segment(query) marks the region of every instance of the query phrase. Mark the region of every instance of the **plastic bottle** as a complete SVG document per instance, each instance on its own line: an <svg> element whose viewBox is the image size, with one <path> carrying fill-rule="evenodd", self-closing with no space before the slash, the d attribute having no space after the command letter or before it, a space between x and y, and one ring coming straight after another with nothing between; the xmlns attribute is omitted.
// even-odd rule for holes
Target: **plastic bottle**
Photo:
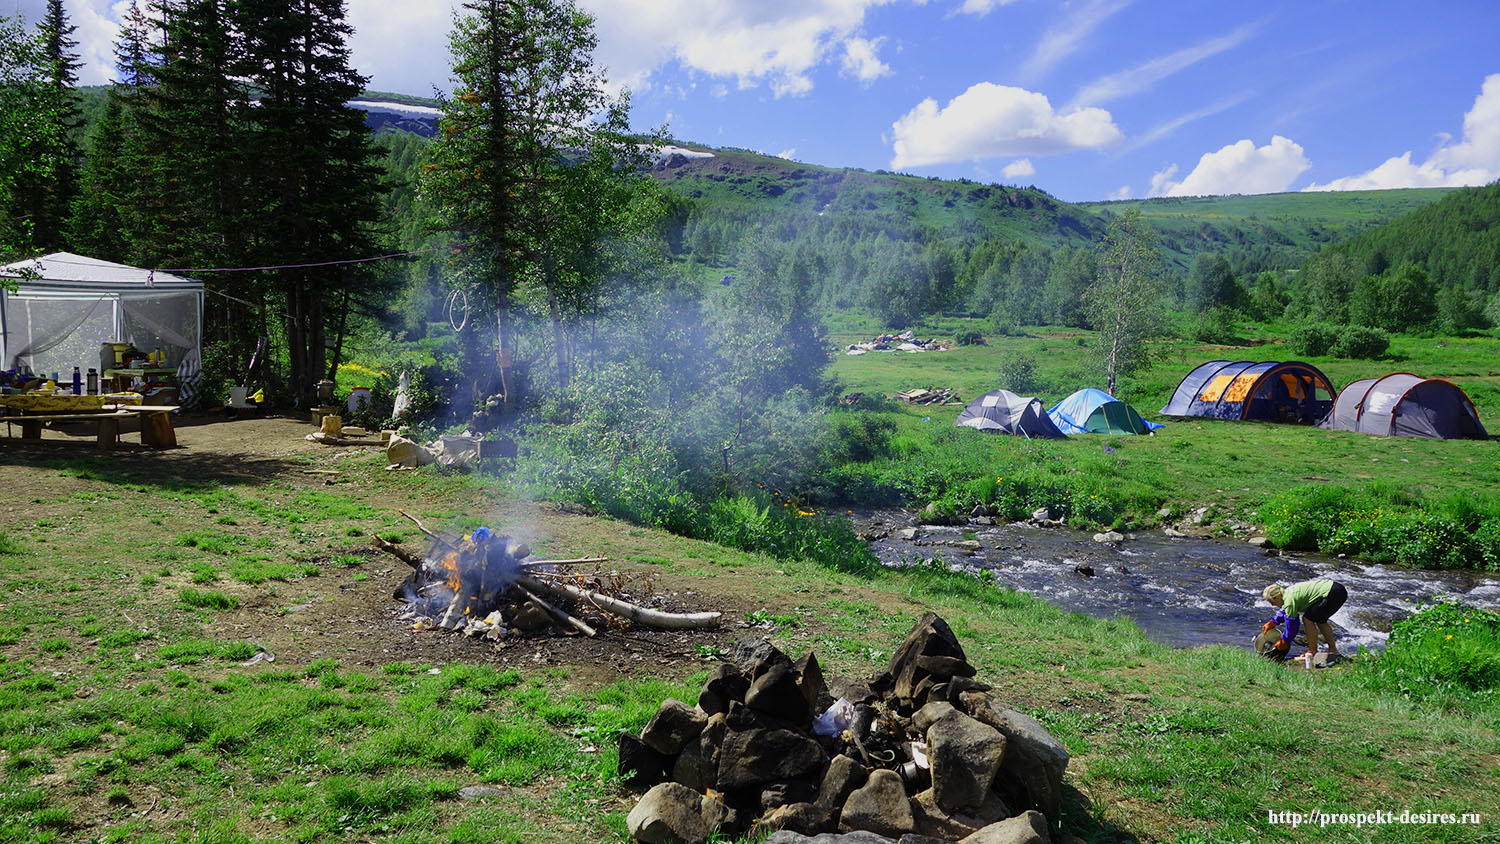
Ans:
<svg viewBox="0 0 1500 844"><path fill-rule="evenodd" d="M1314 655L1312 651L1308 651L1303 654L1304 667L1309 670L1313 668L1314 662Z"/></svg>
<svg viewBox="0 0 1500 844"><path fill-rule="evenodd" d="M73 369L71 384L72 394L76 396L82 394L82 375L79 367L75 366Z"/></svg>

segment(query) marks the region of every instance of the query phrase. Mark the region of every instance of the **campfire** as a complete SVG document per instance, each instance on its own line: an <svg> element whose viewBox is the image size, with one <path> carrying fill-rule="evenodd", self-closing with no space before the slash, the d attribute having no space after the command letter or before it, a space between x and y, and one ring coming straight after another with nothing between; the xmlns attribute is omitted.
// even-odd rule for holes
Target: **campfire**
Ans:
<svg viewBox="0 0 1500 844"><path fill-rule="evenodd" d="M1001 703L976 676L956 638L942 619L928 612L893 655L887 670L861 681L825 676L811 651L794 662L762 638L737 641L732 663L723 664L709 677L694 705L667 699L639 736L620 736L618 770L628 784L646 791L626 821L633 842L702 844L712 836L758 835L776 829L767 842L823 841L823 833L864 833L859 841L905 841L910 834L925 842L1048 842L1059 819L1067 751L1034 719Z"/></svg>
<svg viewBox="0 0 1500 844"><path fill-rule="evenodd" d="M599 626L635 623L669 630L716 627L720 612L678 613L640 604L625 592L626 578L600 568L608 558L541 559L534 556L526 543L483 527L455 540L443 537L427 529L416 517L403 512L432 542L426 555L420 558L377 536L374 544L414 569L393 595L406 606L403 616L416 630L441 629L498 640L513 631L546 626L546 620L589 637L597 636Z"/></svg>

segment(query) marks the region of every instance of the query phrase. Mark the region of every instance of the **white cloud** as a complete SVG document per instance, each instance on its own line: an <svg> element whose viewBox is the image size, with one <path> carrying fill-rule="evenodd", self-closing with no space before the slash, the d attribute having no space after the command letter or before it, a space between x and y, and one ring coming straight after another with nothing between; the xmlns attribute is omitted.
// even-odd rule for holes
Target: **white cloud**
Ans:
<svg viewBox="0 0 1500 844"><path fill-rule="evenodd" d="M77 44L76 50L81 66L77 72L80 85L106 84L113 80L114 67L113 46L118 34L118 13L127 8L130 2L113 2L109 0L84 0L64 4L68 19L75 28L72 38ZM45 16L46 0L13 0L13 2L0 2L0 15L21 17L29 28L34 27Z"/></svg>
<svg viewBox="0 0 1500 844"><path fill-rule="evenodd" d="M1311 166L1301 146L1285 137L1273 135L1270 144L1257 148L1252 140L1245 139L1202 156L1197 165L1180 183L1171 180L1177 170L1175 165L1153 175L1151 196L1191 196L1274 193L1287 190L1295 179Z"/></svg>
<svg viewBox="0 0 1500 844"><path fill-rule="evenodd" d="M974 14L980 16L986 15L995 8L1012 4L1016 0L965 0L962 6L958 9L956 13Z"/></svg>
<svg viewBox="0 0 1500 844"><path fill-rule="evenodd" d="M1098 105L1123 97L1148 91L1159 81L1197 63L1234 47L1255 34L1260 25L1241 27L1227 34L1175 52L1155 58L1134 67L1102 77L1083 87L1074 98L1072 106Z"/></svg>
<svg viewBox="0 0 1500 844"><path fill-rule="evenodd" d="M1395 188L1482 185L1500 179L1500 74L1492 74L1485 79L1473 106L1464 116L1462 138L1455 144L1446 136L1443 143L1426 161L1419 165L1412 162L1410 151L1388 159L1380 165L1362 174L1333 180L1325 184L1313 184L1304 189L1310 191L1339 190L1366 190Z"/></svg>
<svg viewBox="0 0 1500 844"><path fill-rule="evenodd" d="M845 45L845 51L842 61L842 73L847 76L851 76L868 85L881 76L888 75L891 71L889 66L879 60L877 53L885 41L885 36L873 39L851 38Z"/></svg>
<svg viewBox="0 0 1500 844"><path fill-rule="evenodd" d="M1008 179L1018 179L1035 175L1035 169L1029 159L1022 158L1014 161L1006 165L1001 171L1003 176Z"/></svg>
<svg viewBox="0 0 1500 844"><path fill-rule="evenodd" d="M811 71L833 56L848 55L848 46L865 19L868 10L897 0L803 0L796 2L706 2L702 0L581 0L581 5L596 16L599 39L598 61L609 69L611 82L640 89L658 67L675 60L686 69L713 76L733 78L741 89L767 84L776 96L804 94L812 89Z"/></svg>
<svg viewBox="0 0 1500 844"><path fill-rule="evenodd" d="M1019 71L1022 79L1035 79L1044 75L1056 64L1079 50L1090 34L1106 20L1129 6L1133 0L1089 0L1059 24L1047 30Z"/></svg>
<svg viewBox="0 0 1500 844"><path fill-rule="evenodd" d="M1127 200L1131 198L1132 194L1131 187L1127 184L1120 187L1108 195L1108 199L1114 201Z"/></svg>
<svg viewBox="0 0 1500 844"><path fill-rule="evenodd" d="M795 160L794 157L796 153L796 148L789 148L777 153L775 157L787 160Z"/></svg>
<svg viewBox="0 0 1500 844"><path fill-rule="evenodd" d="M1080 149L1109 147L1123 138L1107 110L1092 108L1062 113L1055 112L1046 96L1028 90L985 82L974 85L940 109L936 101L928 97L894 123L893 169L1005 156L1048 155Z"/></svg>
<svg viewBox="0 0 1500 844"><path fill-rule="evenodd" d="M1121 152L1130 152L1169 136L1185 125L1236 106L1250 97L1249 92L1242 92L1203 108L1176 117L1155 126L1131 141Z"/></svg>

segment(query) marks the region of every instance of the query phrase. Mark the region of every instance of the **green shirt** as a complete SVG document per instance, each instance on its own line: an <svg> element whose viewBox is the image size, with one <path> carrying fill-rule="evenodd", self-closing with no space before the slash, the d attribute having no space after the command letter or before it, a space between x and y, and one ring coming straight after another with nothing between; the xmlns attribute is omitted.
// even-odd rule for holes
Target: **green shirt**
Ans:
<svg viewBox="0 0 1500 844"><path fill-rule="evenodd" d="M1300 617L1309 606L1328 595L1335 581L1325 579L1305 581L1295 584L1284 590L1283 609L1289 617Z"/></svg>

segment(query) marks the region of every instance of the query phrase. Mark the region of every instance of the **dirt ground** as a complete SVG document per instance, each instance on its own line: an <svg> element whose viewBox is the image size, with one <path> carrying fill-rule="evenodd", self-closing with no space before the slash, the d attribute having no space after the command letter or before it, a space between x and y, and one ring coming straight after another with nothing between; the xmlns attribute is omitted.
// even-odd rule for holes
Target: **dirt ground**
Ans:
<svg viewBox="0 0 1500 844"><path fill-rule="evenodd" d="M658 549L659 537L545 504L492 500L459 484L432 485L377 469L384 462L378 447L328 447L303 438L315 429L303 420L281 417L227 418L202 414L177 420L178 449L149 450L126 432L118 449L101 453L90 435L45 431L42 443L0 438L0 525L27 548L47 547L61 577L70 563L103 550L98 561L132 579L158 571L163 601L194 582L190 572L178 567L218 563L181 555L171 546L175 538L207 526L262 543L263 557L308 561L321 567L321 576L248 585L222 576L208 587L237 597L237 609L215 613L208 635L216 639L252 641L275 655L278 664L294 666L329 657L352 667L411 661L437 665L457 661L529 668L565 667L573 682L600 683L646 672L680 676L703 664L705 655L728 647L744 630L735 622L755 607L742 597L750 586L729 570L708 579L684 573L656 555L643 565L627 558ZM653 592L683 611L719 610L727 623L714 631L666 632L631 626L601 630L598 638L548 632L492 642L441 631L414 631L391 594L410 571L404 563L373 548L369 536L383 525L412 526L397 514L403 510L419 515L441 531L444 519L492 513L494 531L521 535L554 556L609 556L608 568L647 572ZM314 542L291 542L278 535L283 525L241 523L219 528L195 502L157 499L153 487L173 490L185 485L197 490L234 489L249 497L294 498L303 493L329 493L370 508L362 537L339 537L343 524L323 524ZM418 534L403 541L406 550L422 553L426 540ZM108 468L106 481L94 477L99 466ZM143 611L167 614L169 608L147 606Z"/></svg>

